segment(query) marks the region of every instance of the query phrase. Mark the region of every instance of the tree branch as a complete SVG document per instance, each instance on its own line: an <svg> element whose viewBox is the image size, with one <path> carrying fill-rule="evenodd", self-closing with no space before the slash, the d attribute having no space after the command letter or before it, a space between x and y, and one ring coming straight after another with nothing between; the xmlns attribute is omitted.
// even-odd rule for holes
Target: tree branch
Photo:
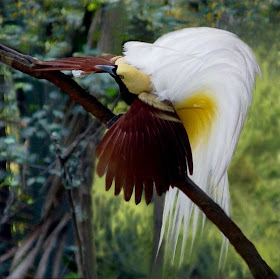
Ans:
<svg viewBox="0 0 280 279"><path fill-rule="evenodd" d="M32 63L36 60L33 57L25 55L5 46L6 45L0 44L0 62L4 63L9 66L13 68L29 75L35 78L40 79L46 79L54 84L64 92L69 95L69 97L79 104L87 111L96 117L100 121L105 125L114 115L111 111L100 103L94 96L90 94L76 83L72 78L58 71L50 72L38 71L34 71L36 66Z"/></svg>
<svg viewBox="0 0 280 279"><path fill-rule="evenodd" d="M226 214L218 204L217 204L192 181L189 178L185 185L177 187L185 194L202 210L209 220L213 222L218 228L229 240L236 250L247 264L250 269L253 276L257 279L277 279L277 276L261 257L255 247L245 236L242 232L230 218ZM74 80L60 72L47 72L33 71L35 67L33 63L35 59L29 56L20 53L1 44L0 45L0 61L13 68L25 73L38 79L45 79L50 81L66 93L74 100L104 124L106 124L114 115L110 110L102 105L95 97L91 95L78 85Z"/></svg>
<svg viewBox="0 0 280 279"><path fill-rule="evenodd" d="M216 203L189 178L184 185L177 187L185 194L199 207L209 220L213 222L218 228L228 239L233 246L247 264L254 278L259 279L276 279L278 278L272 270L261 257L255 247L253 243L249 241L239 228L228 216L220 206Z"/></svg>

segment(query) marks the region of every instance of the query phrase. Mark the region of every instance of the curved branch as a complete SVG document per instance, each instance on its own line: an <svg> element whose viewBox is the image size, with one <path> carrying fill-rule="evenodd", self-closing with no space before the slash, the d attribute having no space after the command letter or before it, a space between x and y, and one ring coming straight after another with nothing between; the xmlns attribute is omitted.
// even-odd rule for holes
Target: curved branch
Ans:
<svg viewBox="0 0 280 279"><path fill-rule="evenodd" d="M177 187L186 195L202 210L209 220L213 222L218 228L229 240L236 250L248 265L254 278L259 279L277 279L277 276L261 257L255 247L246 237L233 221L229 218L219 205L217 204L191 180L189 179L184 185ZM95 97L91 95L78 85L74 80L60 72L45 72L33 71L35 66L33 63L35 59L29 56L20 53L1 44L0 45L0 61L13 68L25 73L38 79L45 79L50 81L70 96L74 100L103 123L106 124L114 115L110 110L102 105Z"/></svg>
<svg viewBox="0 0 280 279"><path fill-rule="evenodd" d="M98 101L94 96L89 94L86 90L81 87L70 77L58 71L49 72L39 71L34 71L36 66L32 63L36 60L33 57L20 53L0 43L0 62L4 63L9 66L13 68L29 75L35 78L40 79L46 79L54 84L64 92L69 95L69 97L79 104L87 111L96 117L100 121L105 124L114 117L114 114L107 108Z"/></svg>

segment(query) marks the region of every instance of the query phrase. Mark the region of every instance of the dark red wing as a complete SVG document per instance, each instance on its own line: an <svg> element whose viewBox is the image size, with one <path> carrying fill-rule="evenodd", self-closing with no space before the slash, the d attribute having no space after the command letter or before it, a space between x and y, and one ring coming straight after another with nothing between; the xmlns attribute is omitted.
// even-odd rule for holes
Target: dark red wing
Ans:
<svg viewBox="0 0 280 279"><path fill-rule="evenodd" d="M96 68L93 66L100 65L109 65L113 66L114 64L115 63L110 60L116 56L111 56L107 55L109 56L87 57L71 57L48 61L36 61L33 63L37 66L33 69L36 71L55 71L70 70L68 71L75 70L80 70L84 72L84 74L102 72L102 70Z"/></svg>
<svg viewBox="0 0 280 279"><path fill-rule="evenodd" d="M133 103L127 113L122 116L106 133L96 151L96 154L99 159L97 167L97 172L99 176L103 176L106 172L106 191L110 188L114 179L115 183L115 194L118 195L123 188L124 194L125 201L129 201L135 189L135 201L137 205L141 200L143 189L145 189L145 197L147 205L152 200L154 187L158 195L161 195L168 190L170 185L175 186L186 181L188 173L192 174L192 159L191 150L187 134L180 120L175 112L164 111L147 104L139 99L136 99Z"/></svg>

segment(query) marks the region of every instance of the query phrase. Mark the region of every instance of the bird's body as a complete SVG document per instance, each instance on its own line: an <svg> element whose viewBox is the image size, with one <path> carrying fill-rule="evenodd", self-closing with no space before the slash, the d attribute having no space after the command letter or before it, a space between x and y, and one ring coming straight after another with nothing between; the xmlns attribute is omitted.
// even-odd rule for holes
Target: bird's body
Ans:
<svg viewBox="0 0 280 279"><path fill-rule="evenodd" d="M180 230L183 223L184 236L182 246L184 247L192 213L194 214L193 223L194 236L196 230L199 211L188 198L175 187L177 182L182 183L182 178L187 175L229 213L229 197L227 171L243 126L247 111L251 103L253 86L255 82L255 74L260 72L257 62L250 48L233 34L229 32L212 28L188 28L164 35L152 44L140 42L127 42L124 46L124 57L108 58L106 63L94 62L92 72L100 72L100 64L111 67L115 71L110 73L115 78L124 94L137 94L143 103L132 98L132 106L125 118L121 117L108 131L97 152L100 158L99 175L107 174L107 189L115 178L117 195L123 186L126 200L130 199L133 189L138 193L137 200L139 202L139 189L147 189L146 201L150 201L154 186L159 194L168 190L169 184L172 186L166 194L161 237L167 231L168 243L174 255ZM173 111L168 113L156 111L150 97L144 99L143 94L149 94L156 97L158 103L166 102ZM60 69L78 70L83 71L80 60L76 65L64 63L60 65ZM129 162L135 167L147 165L151 171L134 171ZM152 163L163 162L160 168L148 165L149 155ZM146 114L136 117L136 108ZM143 116L146 120L145 124L149 129L141 125ZM173 156L179 149L183 156ZM173 167L169 175L163 174ZM189 141L192 151L192 158L188 145ZM157 125L164 129L157 130ZM139 163L136 156L141 156ZM182 258L185 250L181 249ZM85 73L91 72L87 67ZM117 165L121 167L122 171L117 169ZM179 141L175 138L178 132ZM168 229L164 228L169 221ZM161 140L166 136L166 142ZM182 132L181 126L186 132Z"/></svg>
<svg viewBox="0 0 280 279"><path fill-rule="evenodd" d="M253 86L255 82L255 73L260 73L258 64L250 48L235 35L226 31L210 28L188 28L164 35L152 44L137 42L129 42L125 44L124 49L125 60L130 64L141 70L150 76L155 89L153 93L163 100L171 101L188 134L192 150L194 170L191 179L224 208L228 215L230 210L227 170L232 158L245 118L248 109L251 103ZM194 210L193 229L195 233L199 211L186 196L175 188L171 188L166 194L163 218L163 226L161 234L161 241L164 232L166 223L171 222L167 230L168 243L174 254L182 223L184 228L183 248L185 243L191 215ZM182 257L185 249L181 249ZM172 216L172 222L168 216Z"/></svg>

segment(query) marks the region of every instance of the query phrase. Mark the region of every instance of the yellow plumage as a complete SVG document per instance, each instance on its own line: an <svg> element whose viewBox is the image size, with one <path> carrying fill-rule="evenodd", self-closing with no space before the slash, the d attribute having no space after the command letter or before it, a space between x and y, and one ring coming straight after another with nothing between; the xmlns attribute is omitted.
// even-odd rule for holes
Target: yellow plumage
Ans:
<svg viewBox="0 0 280 279"><path fill-rule="evenodd" d="M211 131L211 126L216 117L217 111L217 104L215 100L214 96L209 93L205 93L201 92L193 95L182 102L174 103L174 107L188 134L191 146L194 149L201 140L207 140L208 136Z"/></svg>

